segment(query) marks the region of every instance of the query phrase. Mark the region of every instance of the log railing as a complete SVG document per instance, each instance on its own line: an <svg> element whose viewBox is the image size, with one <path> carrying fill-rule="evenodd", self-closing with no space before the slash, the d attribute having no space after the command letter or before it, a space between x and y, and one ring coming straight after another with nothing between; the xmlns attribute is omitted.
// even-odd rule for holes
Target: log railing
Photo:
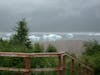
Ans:
<svg viewBox="0 0 100 75"><path fill-rule="evenodd" d="M0 71L9 71L22 72L26 75L31 75L32 72L42 72L53 71L57 71L58 73L58 75L68 75L66 72L68 70L66 62L67 61L67 57L70 57L71 61L71 66L70 71L71 69L71 74L70 75L76 75L75 72L76 74L75 62L79 63L78 64L78 66L77 75L94 75L94 73L93 69L80 62L79 60L73 57L69 54L66 52L57 52L53 53L55 52L51 53L52 52L48 53L23 53L9 52L0 52L0 57L18 57L19 58L20 57L25 58L25 68L16 68L4 67L0 67ZM58 67L54 68L31 68L31 63L30 65L31 58L35 58L33 57L57 57L58 59Z"/></svg>

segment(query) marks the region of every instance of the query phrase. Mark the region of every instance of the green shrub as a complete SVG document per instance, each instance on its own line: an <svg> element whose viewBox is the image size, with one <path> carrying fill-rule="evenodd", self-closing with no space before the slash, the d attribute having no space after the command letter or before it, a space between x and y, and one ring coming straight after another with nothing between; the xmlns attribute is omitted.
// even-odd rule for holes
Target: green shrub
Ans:
<svg viewBox="0 0 100 75"><path fill-rule="evenodd" d="M93 66L95 70L95 75L100 75L100 44L96 41L89 41L91 42L87 42L84 44L85 48L86 51L83 53L83 58L87 64Z"/></svg>

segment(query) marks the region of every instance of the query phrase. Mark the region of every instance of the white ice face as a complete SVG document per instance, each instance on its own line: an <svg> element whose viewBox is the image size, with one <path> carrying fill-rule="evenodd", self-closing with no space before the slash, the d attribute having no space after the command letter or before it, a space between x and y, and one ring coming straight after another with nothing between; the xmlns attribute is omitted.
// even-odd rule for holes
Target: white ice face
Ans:
<svg viewBox="0 0 100 75"><path fill-rule="evenodd" d="M43 39L46 40L53 41L62 39L62 36L55 34L51 34L47 35L43 35Z"/></svg>
<svg viewBox="0 0 100 75"><path fill-rule="evenodd" d="M67 33L66 36L66 38L73 38L75 36L71 33Z"/></svg>
<svg viewBox="0 0 100 75"><path fill-rule="evenodd" d="M90 39L88 40L92 39L90 40L94 39L99 40L100 36L100 33L98 32L74 32L70 33L33 33L35 34L31 33L28 35L30 40L33 42L46 41L50 41L63 40L63 39L66 40L72 39L76 39L79 40L77 39L82 40L86 40ZM14 33L8 33L4 32L6 33L0 33L0 38L2 38L4 40L10 40L10 39Z"/></svg>
<svg viewBox="0 0 100 75"><path fill-rule="evenodd" d="M100 36L100 33L90 33L87 35L92 36Z"/></svg>
<svg viewBox="0 0 100 75"><path fill-rule="evenodd" d="M6 35L7 37L11 37L13 35L11 33L7 33Z"/></svg>
<svg viewBox="0 0 100 75"><path fill-rule="evenodd" d="M29 36L29 39L32 41L39 41L40 39L41 38L34 35L30 35L32 36Z"/></svg>
<svg viewBox="0 0 100 75"><path fill-rule="evenodd" d="M10 40L10 39L13 34L11 33L0 33L0 38L2 38L4 40Z"/></svg>

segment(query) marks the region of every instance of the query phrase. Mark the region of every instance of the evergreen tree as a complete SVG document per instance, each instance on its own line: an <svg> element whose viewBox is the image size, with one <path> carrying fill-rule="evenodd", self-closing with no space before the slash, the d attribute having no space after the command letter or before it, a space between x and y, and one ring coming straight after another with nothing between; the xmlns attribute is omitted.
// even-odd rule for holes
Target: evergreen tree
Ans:
<svg viewBox="0 0 100 75"><path fill-rule="evenodd" d="M43 52L44 48L43 45L38 44L40 43L35 43L34 46L34 52L38 53L39 52Z"/></svg>
<svg viewBox="0 0 100 75"><path fill-rule="evenodd" d="M28 37L28 32L27 23L24 18L23 20L22 18L22 20L18 22L18 25L15 29L16 33L15 34L11 40L12 40L13 44L17 44L22 45L28 48L32 48L31 43L31 42Z"/></svg>
<svg viewBox="0 0 100 75"><path fill-rule="evenodd" d="M49 44L46 50L46 52L57 52L57 51L56 47L51 44Z"/></svg>

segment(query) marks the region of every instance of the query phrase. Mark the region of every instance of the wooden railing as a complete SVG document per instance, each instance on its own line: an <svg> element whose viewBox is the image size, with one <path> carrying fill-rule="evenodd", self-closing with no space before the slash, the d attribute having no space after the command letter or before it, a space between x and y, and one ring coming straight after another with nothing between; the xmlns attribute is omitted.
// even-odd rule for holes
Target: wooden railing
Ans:
<svg viewBox="0 0 100 75"><path fill-rule="evenodd" d="M66 72L68 70L66 62L67 61L67 57L70 57L71 59L71 70L70 68L71 72L71 75L75 75L75 70L76 70L75 66L75 62L79 63L78 64L78 68L77 72L78 70L78 75L94 75L94 73L93 69L80 62L79 60L73 57L69 54L67 52L63 52L49 53L23 53L9 52L0 52L0 57L18 57L19 58L20 57L25 58L25 68L14 68L4 67L0 67L0 71L9 71L22 72L26 74L24 75L31 75L32 72L40 72L53 71L57 71L58 73L58 75L67 75ZM58 59L58 67L54 68L31 68L31 66L30 62L31 58L35 58L33 57L57 57Z"/></svg>
<svg viewBox="0 0 100 75"><path fill-rule="evenodd" d="M77 58L73 56L67 52L65 52L65 55L71 59L71 70L70 68L71 72L71 75L90 75L94 75L94 69L88 66L84 63L82 62ZM78 64L78 68L76 70L76 66L75 68L76 62ZM77 71L77 74L76 73Z"/></svg>

